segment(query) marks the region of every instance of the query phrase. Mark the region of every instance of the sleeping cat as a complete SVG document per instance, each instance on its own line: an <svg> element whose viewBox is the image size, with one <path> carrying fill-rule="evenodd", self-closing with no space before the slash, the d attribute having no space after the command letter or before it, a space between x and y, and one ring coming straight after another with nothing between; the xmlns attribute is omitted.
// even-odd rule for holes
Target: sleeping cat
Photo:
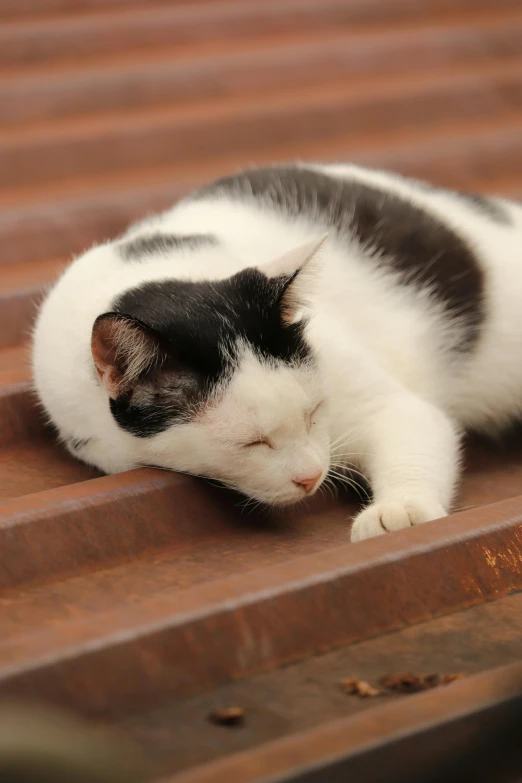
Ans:
<svg viewBox="0 0 522 783"><path fill-rule="evenodd" d="M399 176L348 165L297 164L246 171L201 188L163 214L146 219L115 240L91 248L70 265L43 303L34 332L33 367L36 390L51 421L72 455L109 473L144 465L152 465L214 478L265 504L281 505L299 502L351 468L368 479L374 500L354 520L351 540L359 540L442 517L449 511L459 475L459 445L464 429L497 432L522 414L522 206L503 200L450 192Z"/></svg>

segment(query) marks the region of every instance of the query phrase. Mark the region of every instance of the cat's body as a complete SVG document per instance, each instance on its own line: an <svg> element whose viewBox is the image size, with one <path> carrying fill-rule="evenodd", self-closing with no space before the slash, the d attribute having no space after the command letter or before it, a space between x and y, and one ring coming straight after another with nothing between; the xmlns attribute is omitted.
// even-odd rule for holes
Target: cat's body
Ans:
<svg viewBox="0 0 522 783"><path fill-rule="evenodd" d="M91 249L68 268L43 305L35 330L33 360L36 389L48 414L71 453L109 473L149 464L211 476L267 503L290 503L316 490L330 470L353 465L369 479L375 502L357 517L352 535L356 540L443 516L450 507L458 477L460 436L463 428L497 432L522 414L522 207L510 202L456 194L395 176L346 165L306 165L254 170L204 188L161 215L142 221L115 241Z"/></svg>

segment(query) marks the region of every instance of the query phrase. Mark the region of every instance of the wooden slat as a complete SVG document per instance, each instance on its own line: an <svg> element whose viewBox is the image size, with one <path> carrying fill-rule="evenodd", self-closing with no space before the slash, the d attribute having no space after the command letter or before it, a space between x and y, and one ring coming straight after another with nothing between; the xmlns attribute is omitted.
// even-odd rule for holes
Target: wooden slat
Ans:
<svg viewBox="0 0 522 783"><path fill-rule="evenodd" d="M234 532L226 523L230 510L215 495L193 479L163 472L144 469L115 476L96 478L97 473L69 460L67 464L76 470L75 478L65 476L61 487L0 501L0 534L4 555L0 578L0 588L8 588L27 583L58 579L90 566L105 566L146 553L190 545L191 541ZM48 447L44 453L51 484L61 481L59 465L54 464Z"/></svg>
<svg viewBox="0 0 522 783"><path fill-rule="evenodd" d="M356 547L349 544L226 579L199 585L188 590L166 589L159 593L152 582L153 597L147 598L144 585L139 587L140 602L114 611L88 606L75 621L42 629L24 622L23 607L19 617L20 626L31 627L31 634L5 638L0 645L0 695L27 697L33 695L92 714L115 714L164 701L170 695L186 695L238 677L283 664L345 644L507 594L522 587L522 499L516 498L393 535L368 541ZM128 580L120 572L117 589L122 593L137 589L132 566L128 567Z"/></svg>
<svg viewBox="0 0 522 783"><path fill-rule="evenodd" d="M480 66L489 61L497 63L517 58L522 31L522 13L496 13L482 17L470 24L467 17L447 31L445 23L387 26L360 32L330 30L318 39L315 33L294 34L280 41L264 38L238 43L233 50L208 46L200 51L160 56L154 52L136 62L136 56L116 56L79 68L51 68L17 76L6 74L0 81L0 102L4 127L10 124L87 114L141 109L159 104L214 97L225 98L234 94L323 83L328 79L350 79L373 75L411 73L411 62L425 72L472 63Z"/></svg>
<svg viewBox="0 0 522 783"><path fill-rule="evenodd" d="M4 0L0 4L0 20L19 20L23 21L36 19L55 18L80 15L84 16L102 10L125 10L131 8L142 8L150 4L146 0ZM162 4L186 6L188 0L155 0L154 6L160 8ZM201 2L204 7L208 5L209 0L190 0L195 3Z"/></svg>
<svg viewBox="0 0 522 783"><path fill-rule="evenodd" d="M242 758L261 756L263 747L277 741L299 739L295 744L297 762L299 745L305 736L321 734L335 723L368 715L375 728L370 748L387 747L389 737L379 735L380 722L374 719L374 710L392 704L400 711L403 703L415 702L416 694L395 694L384 692L376 698L362 699L344 692L340 683L351 675L378 686L381 677L396 671L439 673L454 671L469 676L519 661L520 643L518 631L522 597L519 593L360 642L341 647L331 652L314 656L288 666L230 682L210 691L169 701L165 706L125 716L117 720L117 727L150 758L154 758L165 776L179 775L196 766L217 762L215 773L222 767L224 758L241 754ZM421 725L407 733L409 749L401 758L410 766L402 771L401 782L421 783L428 783L412 765L414 755L422 762L424 751L417 752L418 738L424 733ZM232 729L216 725L206 720L210 712L225 705L242 705L245 717L243 726ZM365 771L375 768L377 783L395 772L395 764L384 767L386 776L381 771L376 759L366 755ZM438 761L442 762L457 751L450 741L437 743ZM455 778L423 763L422 768L436 773L430 783ZM490 760L499 772L499 758L505 750L498 741ZM513 724L519 754L518 717ZM439 688L436 698L444 701L447 691ZM304 774L303 767L296 763L295 775ZM514 696L518 690L515 680L510 688ZM454 779L478 781L472 776L464 777ZM473 742L468 742L468 750L477 750ZM350 775L348 779L359 782L359 777ZM352 755L347 738L346 752Z"/></svg>
<svg viewBox="0 0 522 783"><path fill-rule="evenodd" d="M29 340L31 326L37 311L37 307L43 296L65 265L64 261L60 259L47 260L31 261L16 265L0 265L0 378L3 370L7 369L5 349ZM21 365L18 359L11 349L8 354L15 359L16 365Z"/></svg>
<svg viewBox="0 0 522 783"><path fill-rule="evenodd" d="M13 130L0 134L0 187L20 186L125 169L134 164L138 155L143 166L160 166L218 156L231 148L248 156L271 145L272 133L280 143L289 143L297 136L305 142L328 138L344 126L346 134L366 133L385 122L390 130L413 127L425 127L449 113L454 120L469 120L518 107L522 90L522 59L514 63L473 68L451 69L428 76L362 81L349 90L345 83L324 84L320 87L282 90L261 102L255 94L250 97L220 99L198 104L94 120L78 120L32 127L26 131Z"/></svg>
<svg viewBox="0 0 522 783"><path fill-rule="evenodd" d="M520 685L522 677L522 665L514 664L455 684L441 691L431 692L383 706L294 736L265 744L261 749L243 753L187 773L162 779L161 783L258 783L271 780L287 783L341 783L348 780L358 783L377 783L385 772L387 783L414 783L428 778L428 773L439 766L444 772L444 761L454 761L450 768L456 779L472 780L467 774L480 771L470 767L470 741L476 743L477 756L484 744L490 753L483 760L496 782L514 781L515 777L504 769L500 736L497 749L489 743L497 728L505 723L511 728L505 712L514 718L520 714ZM514 730L507 745L513 756L516 752L516 735ZM466 759L468 766L458 765L459 757Z"/></svg>
<svg viewBox="0 0 522 783"><path fill-rule="evenodd" d="M10 209L6 202L0 217L1 262L10 263L78 252L92 243L118 234L132 221L151 211L166 208L191 188L249 162L251 155L231 153L212 161L124 172L115 177L101 177L62 185L35 190L14 191L9 195ZM258 152L255 159L257 163L298 158L337 160L348 159L385 168L391 168L451 186L466 188L478 180L486 190L495 177L516 176L521 169L520 139L522 114L512 112L479 122L455 123L445 120L440 126L413 132L403 130L386 134L385 141L381 134L336 135L312 144L299 140Z"/></svg>
<svg viewBox="0 0 522 783"><path fill-rule="evenodd" d="M17 368L13 361L14 368L3 373L0 385L0 446L3 450L8 446L29 437L38 442L46 432L43 423L41 413L37 407L36 402L27 379L28 373L26 369ZM10 492L15 490L11 478L8 479L5 491ZM9 460L2 455L2 462L9 464Z"/></svg>
<svg viewBox="0 0 522 783"><path fill-rule="evenodd" d="M231 43L264 34L276 36L298 29L322 31L341 27L366 26L378 23L445 16L449 27L454 18L465 13L474 16L496 10L519 10L518 0L459 0L458 6L451 0L424 0L421 5L413 0L326 0L269 0L263 3L240 0L225 2L217 1L146 5L139 0L140 7L105 11L96 14L55 16L37 19L31 23L31 18L3 23L0 29L0 67L34 66L46 61L92 59L115 51L132 49L141 52L160 47L194 46L197 42L220 39ZM15 0L19 9L26 2L38 2L38 0ZM43 2L58 2L62 0L43 0Z"/></svg>

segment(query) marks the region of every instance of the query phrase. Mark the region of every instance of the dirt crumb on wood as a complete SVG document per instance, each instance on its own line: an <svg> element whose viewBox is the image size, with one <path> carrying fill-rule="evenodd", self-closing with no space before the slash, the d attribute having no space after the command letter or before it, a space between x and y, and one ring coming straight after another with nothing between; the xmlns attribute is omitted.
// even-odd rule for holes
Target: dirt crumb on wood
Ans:
<svg viewBox="0 0 522 783"><path fill-rule="evenodd" d="M459 673L443 674L423 674L417 675L410 673L387 674L379 679L379 684L384 688L389 691L405 694L410 693L415 693L431 689L440 686L449 684L465 676Z"/></svg>
<svg viewBox="0 0 522 783"><path fill-rule="evenodd" d="M381 690L373 686L367 682L354 677L345 679L341 683L341 687L345 693L350 694L357 695L362 698L375 697L381 694Z"/></svg>
<svg viewBox="0 0 522 783"><path fill-rule="evenodd" d="M216 709L211 712L208 717L209 721L217 725L228 726L233 727L242 725L244 723L245 715L244 709L238 706L229 706L220 709Z"/></svg>
<svg viewBox="0 0 522 783"><path fill-rule="evenodd" d="M378 687L356 677L351 677L343 680L340 684L343 691L348 694L365 698L378 696L384 693L398 693L403 694L416 693L449 684L466 676L460 673L438 674L426 674L399 673L385 675L379 679Z"/></svg>

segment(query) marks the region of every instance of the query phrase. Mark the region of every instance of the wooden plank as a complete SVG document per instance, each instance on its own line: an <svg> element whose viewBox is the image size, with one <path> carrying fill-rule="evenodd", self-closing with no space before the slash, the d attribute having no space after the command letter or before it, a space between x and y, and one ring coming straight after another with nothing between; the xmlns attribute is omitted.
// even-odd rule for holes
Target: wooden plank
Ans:
<svg viewBox="0 0 522 783"><path fill-rule="evenodd" d="M11 192L0 215L0 240L3 249L0 264L42 259L79 252L92 243L119 234L130 223L149 211L165 209L193 187L249 163L249 155L230 152L216 160L124 172L115 177L99 177L52 187ZM299 158L334 160L346 159L377 167L390 168L450 186L465 188L478 182L486 189L494 186L495 177L515 177L521 170L520 136L522 124L521 113L511 112L481 121L455 123L451 120L424 130L389 132L384 140L381 134L339 135L311 143L297 140L270 148L255 155L258 163Z"/></svg>
<svg viewBox="0 0 522 783"><path fill-rule="evenodd" d="M121 50L133 50L140 53L151 49L195 46L198 42L218 39L228 41L232 46L236 41L263 35L278 36L296 30L316 30L319 34L329 29L348 28L416 19L426 20L438 16L445 17L448 25L465 14L475 17L485 12L519 10L518 0L459 0L458 6L451 0L424 0L422 6L413 0L323 0L319 4L314 0L267 0L264 4L234 0L227 2L210 2L159 3L144 5L143 0L132 0L127 8L114 8L122 0L112 0L113 7L95 0L90 8L98 8L98 13L52 15L48 18L29 15L26 19L20 13L27 4L34 9L35 0L15 0L18 20L3 0L4 18L10 16L13 21L4 21L0 29L0 68L17 67L33 67L47 62L89 60ZM43 0L37 6L42 12L47 4L54 3L57 11L64 11L63 0Z"/></svg>
<svg viewBox="0 0 522 783"><path fill-rule="evenodd" d="M154 593L148 601L142 589L139 603L110 612L91 607L73 622L46 628L0 642L0 693L4 696L35 696L92 714L116 714L158 703L173 695L187 695L226 681L282 665L339 646L499 597L522 588L522 499L518 497L385 537L325 550L313 556L299 558L184 590L172 589ZM119 574L118 589L136 589L132 566L128 568L128 579Z"/></svg>
<svg viewBox="0 0 522 783"><path fill-rule="evenodd" d="M483 65L489 61L497 63L512 60L515 66L522 34L522 13L503 14L496 12L470 23L467 18L449 29L443 22L388 26L362 31L329 31L318 38L315 32L294 34L283 39L263 38L238 43L232 51L221 45L188 52L184 55L153 52L136 62L136 56L127 54L106 58L80 68L51 68L0 77L0 102L4 128L11 124L149 107L205 98L224 98L234 95L321 83L334 79L359 79L373 75L411 73L411 62L415 61L417 70L427 72L473 63Z"/></svg>
<svg viewBox="0 0 522 783"><path fill-rule="evenodd" d="M163 779L162 783L259 783L266 781L305 783L343 783L348 780L358 783L378 783L386 769L386 783L402 783L445 779L478 780L479 764L489 766L489 771L496 783L515 782L514 770L504 764L517 758L519 772L522 756L511 721L518 719L522 710L521 684L522 678L522 665L514 664L455 683L441 691L431 691L372 709L354 717L347 718L294 736L267 743L260 749L236 755L195 770ZM475 759L470 751L470 740L476 743ZM505 727L505 736L499 735L499 726ZM489 755L479 754L483 746ZM447 774L437 778L437 772Z"/></svg>
<svg viewBox="0 0 522 783"><path fill-rule="evenodd" d="M50 475L46 491L23 494L17 487L16 473L12 479L16 492L24 497L0 500L0 537L3 555L0 571L0 588L11 588L22 583L48 581L76 573L86 568L117 563L135 556L189 544L200 537L220 535L226 538L233 533L234 527L229 522L228 507L195 479L157 470L143 469L114 476L95 478L97 472L65 457L53 459L53 452L48 446L41 454ZM18 475L24 476L23 466L19 466ZM45 471L42 464L41 473L45 479Z"/></svg>
<svg viewBox="0 0 522 783"><path fill-rule="evenodd" d="M37 407L27 379L27 372L15 369L2 373L2 379L0 383L0 446L4 448L13 443L17 443L29 437L37 442L45 436L49 437L49 433L45 429L40 412Z"/></svg>
<svg viewBox="0 0 522 783"><path fill-rule="evenodd" d="M27 130L4 131L0 136L0 185L6 187L43 183L47 181L123 170L135 165L137 156L143 166L171 165L177 162L198 161L218 156L231 148L248 156L273 145L274 137L279 145L297 140L308 142L327 138L344 126L346 134L367 133L384 122L390 130L425 127L449 113L455 121L477 119L517 106L522 87L522 60L512 64L496 64L470 69L451 69L447 72L396 79L359 80L350 90L345 82L275 92L261 103L257 96L221 98L211 101L134 114L35 126Z"/></svg>
<svg viewBox="0 0 522 783"><path fill-rule="evenodd" d="M159 775L172 776L216 762L220 766L224 757L258 753L261 747L274 741L325 728L339 721L357 717L393 703L415 699L415 694L383 691L377 698L362 698L346 694L340 684L346 678L355 677L378 686L380 678L394 672L431 673L440 674L456 672L471 676L520 661L520 635L518 630L522 611L522 594L519 593L426 622L305 659L295 664L231 682L189 697L171 699L163 706L125 716L116 721L116 727L148 758L153 759ZM227 705L240 705L244 711L244 723L236 727L218 726L208 720L209 713ZM375 747L387 740L376 732ZM439 688L438 697L444 700L446 692ZM409 759L416 742L411 739ZM518 733L518 719L513 726Z"/></svg>
<svg viewBox="0 0 522 783"><path fill-rule="evenodd" d="M6 350L30 339L30 330L40 302L45 292L65 265L62 259L43 259L36 262L28 261L23 264L14 265L0 264L0 381L2 372L6 367L5 358ZM11 355L19 368L20 365L11 350Z"/></svg>

